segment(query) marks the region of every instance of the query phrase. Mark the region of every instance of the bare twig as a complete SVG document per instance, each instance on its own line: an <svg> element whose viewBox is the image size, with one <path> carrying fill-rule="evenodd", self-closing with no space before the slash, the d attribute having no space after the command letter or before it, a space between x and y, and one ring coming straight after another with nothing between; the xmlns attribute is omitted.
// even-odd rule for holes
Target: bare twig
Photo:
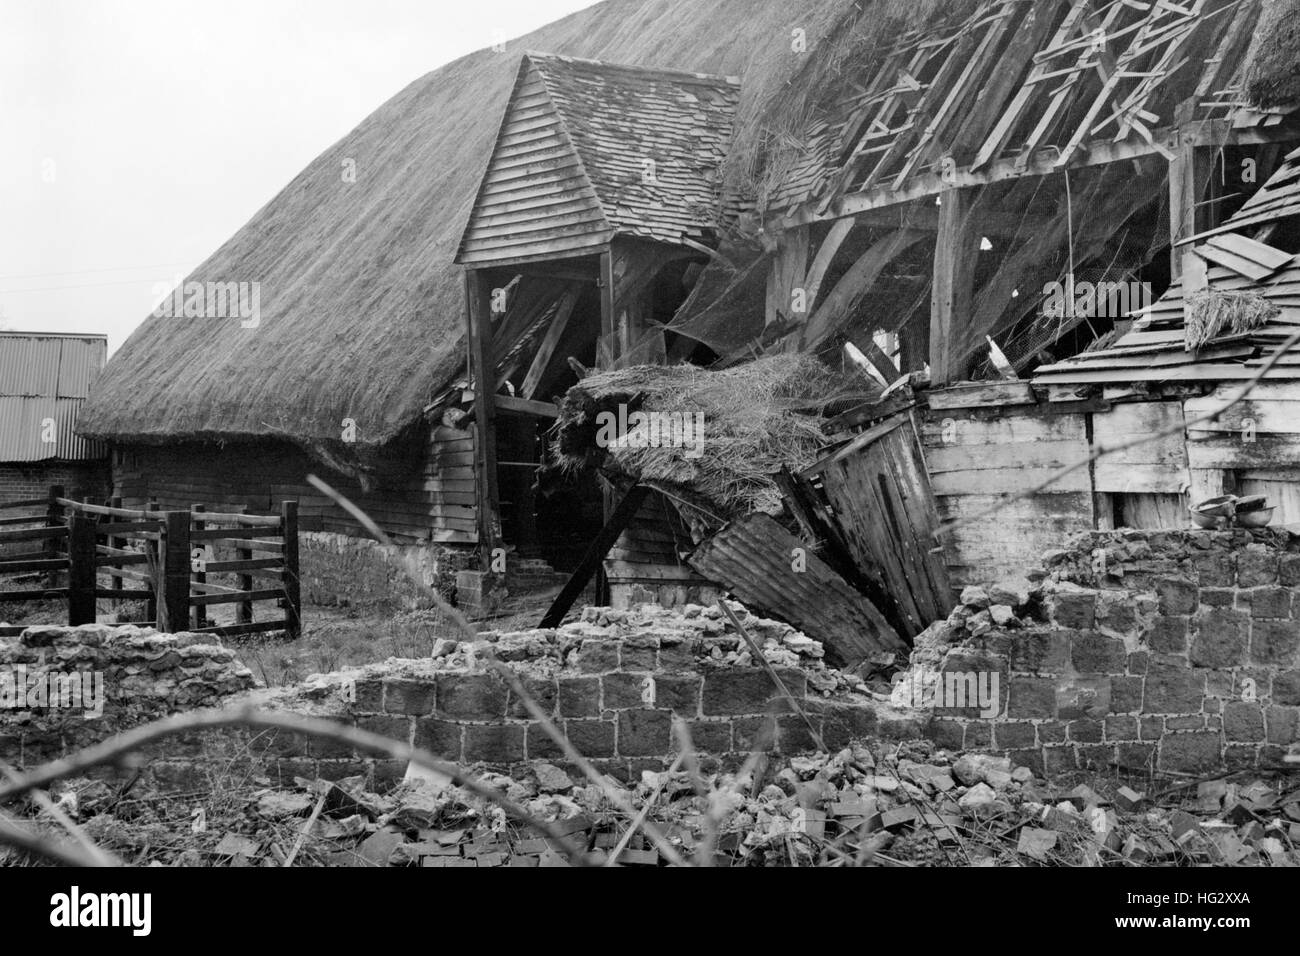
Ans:
<svg viewBox="0 0 1300 956"><path fill-rule="evenodd" d="M605 864L607 866L615 866L618 859L632 838L641 828L661 793L672 776L682 766L685 751L680 751L666 774L661 777L657 785L644 801L641 809L612 851Z"/></svg>
<svg viewBox="0 0 1300 956"><path fill-rule="evenodd" d="M1268 360L1242 387L1237 394L1218 407L1190 421L1180 420L1158 432L1109 446L1094 442L1087 457L1059 470L1042 482L1028 489L1004 497L990 507L970 516L941 525L934 533L937 540L949 535L958 529L984 520L997 514L1014 503L1040 494L1064 478L1090 465L1104 457L1176 435L1196 425L1214 421L1250 395L1256 387L1293 347L1300 344L1300 328L1270 355Z"/></svg>
<svg viewBox="0 0 1300 956"><path fill-rule="evenodd" d="M329 790L322 792L309 818L299 832L294 845L282 865L287 868L292 866L308 835L315 824L325 805Z"/></svg>
<svg viewBox="0 0 1300 956"><path fill-rule="evenodd" d="M69 833L91 859L96 861L90 865L103 867L120 866L122 862L101 848L42 790L34 790L31 798ZM20 779L13 768L6 763L0 763L0 773L10 782Z"/></svg>
<svg viewBox="0 0 1300 956"><path fill-rule="evenodd" d="M411 762L445 776L464 789L500 807L511 817L556 841L568 859L578 865L589 865L585 852L576 848L551 824L537 818L504 795L494 790L457 766L442 760L425 750L366 731L325 720L284 713L260 711L251 705L221 710L208 710L176 715L128 731L100 744L80 750L66 758L45 764L0 788L0 803L97 766L116 763L139 748L175 734L240 726L279 730L344 744L354 749L382 755L391 759Z"/></svg>
<svg viewBox="0 0 1300 956"><path fill-rule="evenodd" d="M97 867L102 865L98 857L88 854L79 847L72 847L61 844L46 836L35 834L20 826L6 814L0 812L0 843L17 847L62 865L80 867Z"/></svg>
<svg viewBox="0 0 1300 956"><path fill-rule="evenodd" d="M763 666L783 697L787 699L807 726L814 742L822 752L829 754L829 749L821 735L802 706L787 688L780 676L747 630L727 605L725 601L720 599L718 605L733 625L739 632L750 649L752 655Z"/></svg>

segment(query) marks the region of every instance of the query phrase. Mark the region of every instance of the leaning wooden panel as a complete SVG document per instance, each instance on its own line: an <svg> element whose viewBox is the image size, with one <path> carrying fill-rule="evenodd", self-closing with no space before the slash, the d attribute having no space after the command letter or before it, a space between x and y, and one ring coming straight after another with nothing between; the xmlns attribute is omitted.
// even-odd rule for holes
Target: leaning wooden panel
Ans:
<svg viewBox="0 0 1300 956"><path fill-rule="evenodd" d="M873 442L847 455L838 452L825 466L821 474L824 491L855 560L863 566L878 565L884 569L885 582L912 636L934 621L946 617L952 606L952 590L939 542L935 536L940 522L938 512L910 418L905 416Z"/></svg>
<svg viewBox="0 0 1300 956"><path fill-rule="evenodd" d="M734 522L698 548L689 563L705 577L721 585L754 611L783 620L824 644L829 662L848 668L879 652L906 653L906 644L873 605L816 556L804 542L789 533L770 517L761 513ZM806 565L795 563L800 556Z"/></svg>

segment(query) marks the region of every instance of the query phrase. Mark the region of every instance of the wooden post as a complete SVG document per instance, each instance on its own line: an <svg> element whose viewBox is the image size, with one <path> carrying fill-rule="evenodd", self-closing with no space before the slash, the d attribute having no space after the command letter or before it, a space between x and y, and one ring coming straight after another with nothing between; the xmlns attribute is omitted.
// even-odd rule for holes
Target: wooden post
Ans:
<svg viewBox="0 0 1300 956"><path fill-rule="evenodd" d="M241 601L236 603L236 622L241 624L253 622L253 601ZM251 591L254 586L254 580L252 574L241 574L237 576L238 588L243 591ZM243 546L237 546L235 550L237 559L243 561L253 559L253 549Z"/></svg>
<svg viewBox="0 0 1300 956"><path fill-rule="evenodd" d="M295 640L301 635L301 602L299 568L298 501L282 501L281 506L281 518L284 566L281 576L282 583L286 596L285 608L287 624L285 633L286 639Z"/></svg>
<svg viewBox="0 0 1300 956"><path fill-rule="evenodd" d="M494 392L496 360L494 354L491 317L491 273L486 270L468 270L466 274L466 314L470 372L474 382L476 430L475 445L475 471L480 559L483 570L490 571L492 554L500 539L498 474L497 465Z"/></svg>
<svg viewBox="0 0 1300 956"><path fill-rule="evenodd" d="M953 189L943 193L936 239L931 298L931 314L929 344L932 387L939 387L953 383L963 377L964 358L958 354L957 332L961 323L970 321L973 309L975 271L978 254L978 237L973 237L970 221L971 192Z"/></svg>
<svg viewBox="0 0 1300 956"><path fill-rule="evenodd" d="M111 589L120 592L124 586L124 578L114 566L110 571ZM127 539L122 537L112 536L107 539L107 544L112 548L121 549L125 547ZM117 509L122 508L122 496L112 496L109 500L110 507ZM120 603L121 597L114 597L112 606L116 608ZM111 516L109 520L120 520L115 516Z"/></svg>
<svg viewBox="0 0 1300 956"><path fill-rule="evenodd" d="M52 528L64 525L64 509L57 499L64 498L64 487L60 485L51 485L48 493L47 520L47 526ZM60 554L59 539L51 537L45 540L44 550L48 559L57 559ZM46 586L52 589L58 587L58 571L50 571L47 576Z"/></svg>
<svg viewBox="0 0 1300 956"><path fill-rule="evenodd" d="M159 600L162 569L162 549L160 540L145 539L145 552L152 555L154 560L154 577L151 588L152 595L147 602L147 616L158 627L159 619ZM156 497L150 496L146 504L145 510L156 513L159 509Z"/></svg>
<svg viewBox="0 0 1300 956"><path fill-rule="evenodd" d="M69 542L68 609L70 626L96 623L96 567L96 523L93 518L80 514L72 514L69 520Z"/></svg>
<svg viewBox="0 0 1300 956"><path fill-rule="evenodd" d="M1183 275L1183 257L1189 247L1178 247L1177 243L1214 227L1218 218L1218 204L1205 201L1214 198L1214 167L1216 150L1212 147L1196 145L1198 124L1194 122L1195 98L1179 104L1175 111L1175 120L1179 128L1179 140L1175 151L1177 156L1169 162L1169 193L1171 260L1171 281L1177 281Z"/></svg>
<svg viewBox="0 0 1300 956"><path fill-rule="evenodd" d="M600 257L598 285L600 297L601 312L600 338L597 344L596 365L599 370L607 370L615 367L618 356L618 348L616 332L616 319L615 282L612 251L607 247Z"/></svg>
<svg viewBox="0 0 1300 956"><path fill-rule="evenodd" d="M194 516L192 528L199 531L206 529L206 523L199 517L205 510L205 505L196 502L191 509ZM196 629L205 626L205 605L196 605L193 610L193 624ZM193 571L193 581L198 584L206 583L206 572ZM203 542L200 546L206 555L207 542ZM197 588L196 591L201 594L207 592L202 588Z"/></svg>
<svg viewBox="0 0 1300 956"><path fill-rule="evenodd" d="M541 629L557 627L592 577L600 568L605 557L624 530L638 512L649 491L646 486L635 485L627 492L614 510L612 515L585 553L578 567L555 600L540 624Z"/></svg>
<svg viewBox="0 0 1300 956"><path fill-rule="evenodd" d="M169 633L176 633L184 630L188 625L191 568L190 547L190 526L191 516L189 511L169 511L164 514L164 526L160 574L161 618L159 630Z"/></svg>

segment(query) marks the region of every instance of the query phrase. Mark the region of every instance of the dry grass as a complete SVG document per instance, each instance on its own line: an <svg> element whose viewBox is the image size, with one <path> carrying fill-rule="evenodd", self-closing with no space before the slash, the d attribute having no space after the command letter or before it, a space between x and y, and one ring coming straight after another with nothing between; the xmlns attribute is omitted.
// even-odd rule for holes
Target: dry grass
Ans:
<svg viewBox="0 0 1300 956"><path fill-rule="evenodd" d="M1265 109L1288 106L1300 102L1300 0L1267 0L1249 55L1246 74L1247 94L1253 105Z"/></svg>
<svg viewBox="0 0 1300 956"><path fill-rule="evenodd" d="M837 375L809 355L776 355L724 370L710 371L689 365L631 368L591 375L571 391L562 404L559 437L555 445L556 459L568 469L601 462L600 450L594 446L598 413L615 412L619 406L662 413L703 414L703 456L688 458L689 449L676 447L614 448L607 450L618 470L635 479L659 487L677 488L708 501L725 517L759 511L776 512L782 500L771 476L784 466L797 470L814 462L827 441L818 417L792 410L817 401L825 401L836 392Z"/></svg>
<svg viewBox="0 0 1300 956"><path fill-rule="evenodd" d="M1188 350L1198 349L1224 333L1243 334L1259 328L1280 315L1280 309L1275 302L1255 292L1229 292L1208 290L1195 293L1189 297L1190 312L1185 329L1185 342Z"/></svg>

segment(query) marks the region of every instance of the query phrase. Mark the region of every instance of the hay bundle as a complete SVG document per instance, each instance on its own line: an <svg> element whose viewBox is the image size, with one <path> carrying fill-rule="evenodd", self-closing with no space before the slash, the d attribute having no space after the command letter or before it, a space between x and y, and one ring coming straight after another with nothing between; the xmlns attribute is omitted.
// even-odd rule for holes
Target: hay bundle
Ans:
<svg viewBox="0 0 1300 956"><path fill-rule="evenodd" d="M838 376L808 355L777 355L717 372L688 365L665 367L643 366L594 374L569 391L561 404L553 457L564 468L601 467L701 504L713 517L725 520L756 511L777 513L781 498L772 477L783 466L798 470L812 464L827 441L815 411L837 391ZM625 415L635 411L677 415L702 415L703 435L697 447L639 446L634 433L629 442L612 447L599 439L601 425L618 416L621 405Z"/></svg>
<svg viewBox="0 0 1300 956"><path fill-rule="evenodd" d="M1267 0L1255 37L1247 57L1246 88L1248 98L1253 105L1264 110L1292 105L1300 101L1300 0Z"/></svg>
<svg viewBox="0 0 1300 956"><path fill-rule="evenodd" d="M1233 334L1242 334L1258 329L1280 314L1280 309L1274 302L1255 292L1231 292L1204 290L1193 294L1188 298L1189 310L1185 327L1185 344L1188 351L1196 350L1227 331Z"/></svg>

